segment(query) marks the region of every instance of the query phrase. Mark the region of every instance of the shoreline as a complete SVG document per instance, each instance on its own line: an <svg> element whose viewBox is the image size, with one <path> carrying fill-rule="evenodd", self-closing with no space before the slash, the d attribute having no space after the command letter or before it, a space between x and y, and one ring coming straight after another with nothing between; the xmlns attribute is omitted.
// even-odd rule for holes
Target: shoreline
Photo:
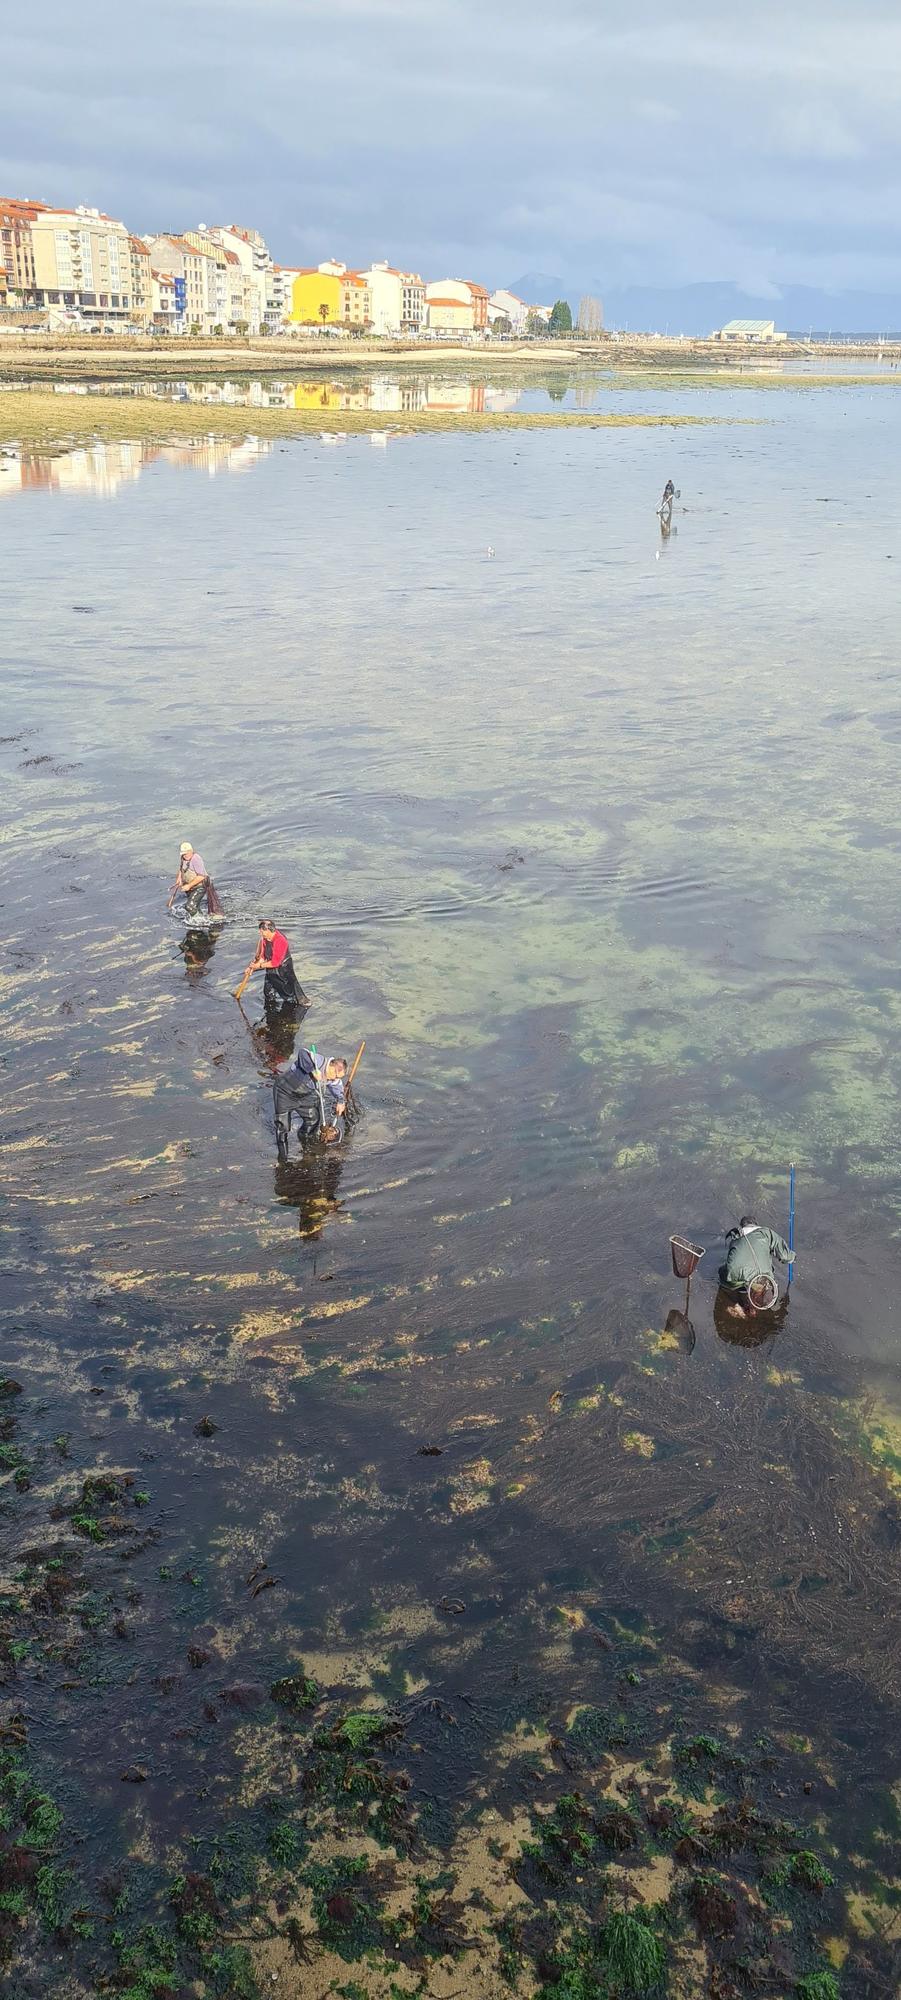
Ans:
<svg viewBox="0 0 901 2000"><path fill-rule="evenodd" d="M652 377L665 373L713 373L719 378L759 375L784 381L779 366L787 360L855 359L893 364L897 372L880 369L875 380L901 380L901 347L864 343L812 348L805 343L734 347L715 341L650 340L590 342L573 341L511 342L504 344L327 340L284 337L229 342L137 337L119 341L80 335L55 337L0 331L0 380L99 380L223 374L264 374L281 378L305 374L371 372L380 366L431 372L446 368L498 372L590 369L618 375L635 370Z"/></svg>

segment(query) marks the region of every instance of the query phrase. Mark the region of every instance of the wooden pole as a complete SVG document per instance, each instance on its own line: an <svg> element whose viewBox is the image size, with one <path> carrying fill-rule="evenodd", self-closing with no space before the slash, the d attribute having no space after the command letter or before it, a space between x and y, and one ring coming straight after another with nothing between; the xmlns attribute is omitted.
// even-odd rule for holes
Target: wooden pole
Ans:
<svg viewBox="0 0 901 2000"><path fill-rule="evenodd" d="M795 1167L792 1162L790 1169L789 1220L788 1248L794 1251L795 1223ZM788 1267L787 1288L791 1286L793 1265L790 1263Z"/></svg>
<svg viewBox="0 0 901 2000"><path fill-rule="evenodd" d="M352 1082L366 1045L365 1038L361 1042L347 1079L346 1088L350 1088Z"/></svg>
<svg viewBox="0 0 901 2000"><path fill-rule="evenodd" d="M240 983L238 988L233 991L233 997L239 1002L255 968L253 965L245 973Z"/></svg>

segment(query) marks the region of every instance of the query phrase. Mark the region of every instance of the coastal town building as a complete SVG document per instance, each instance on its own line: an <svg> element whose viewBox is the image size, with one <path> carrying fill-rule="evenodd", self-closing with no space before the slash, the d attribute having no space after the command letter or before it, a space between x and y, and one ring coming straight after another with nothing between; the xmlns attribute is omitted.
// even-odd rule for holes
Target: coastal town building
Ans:
<svg viewBox="0 0 901 2000"><path fill-rule="evenodd" d="M148 246L137 236L129 235L131 283L131 323L146 329L152 324L153 316L152 262Z"/></svg>
<svg viewBox="0 0 901 2000"><path fill-rule="evenodd" d="M429 326L433 330L483 331L487 328L489 295L486 288L471 281L444 279L430 284L426 287ZM455 314L450 310L455 304L464 310Z"/></svg>
<svg viewBox="0 0 901 2000"><path fill-rule="evenodd" d="M38 199L0 196L0 307L6 319L28 312L36 324L125 326L207 336L280 334L292 328L313 327L401 338L427 329L452 334L480 333L501 316L519 331L528 309L511 293L489 291L475 280L445 278L426 287L420 275L378 260L365 270L350 269L338 258L323 259L315 268L276 265L261 232L232 223L134 235L122 222L91 206L54 210Z"/></svg>
<svg viewBox="0 0 901 2000"><path fill-rule="evenodd" d="M31 223L46 208L42 202L0 197L0 266L3 270L6 282L5 287L9 301L24 305L34 303L34 268Z"/></svg>
<svg viewBox="0 0 901 2000"><path fill-rule="evenodd" d="M487 329L488 323L488 312L489 294L487 288L473 281L462 281L472 298L475 331L479 332Z"/></svg>
<svg viewBox="0 0 901 2000"><path fill-rule="evenodd" d="M184 231L184 241L194 249L211 260L213 269L208 271L206 306L203 330L207 332L211 330L234 331L243 313L243 288L238 260L203 228ZM230 282L230 273L238 274L236 289Z"/></svg>
<svg viewBox="0 0 901 2000"><path fill-rule="evenodd" d="M185 237L162 235L150 239L149 246L153 268L161 272L167 272L182 281L178 296L180 306L178 331L211 333L217 323L218 301L217 262L211 246L202 247Z"/></svg>
<svg viewBox="0 0 901 2000"><path fill-rule="evenodd" d="M212 324L222 324L224 330L244 330L256 335L264 324L271 325L274 314L271 275L275 268L264 238L259 232L242 228L235 224L211 226L202 223L184 234L195 247L204 247L216 257L218 269L225 275L219 282L219 316Z"/></svg>
<svg viewBox="0 0 901 2000"><path fill-rule="evenodd" d="M359 274L370 291L372 328L376 334L397 336L403 333L418 332L425 322L426 314L425 286L419 274L399 271L384 262L377 262Z"/></svg>
<svg viewBox="0 0 901 2000"><path fill-rule="evenodd" d="M525 331L527 308L525 302L508 290L500 287L489 296L487 307L488 325L494 325L500 320L508 321L512 333L520 334Z"/></svg>
<svg viewBox="0 0 901 2000"><path fill-rule="evenodd" d="M334 271L315 268L300 271L293 281L291 319L293 324L313 326L337 325L341 318L341 279Z"/></svg>
<svg viewBox="0 0 901 2000"><path fill-rule="evenodd" d="M128 323L133 308L132 259L129 233L124 224L91 207L81 206L72 211L41 208L29 221L33 274L33 303L39 306L68 308L73 314L112 323Z"/></svg>
<svg viewBox="0 0 901 2000"><path fill-rule="evenodd" d="M345 272L340 279L341 307L341 323L353 331L361 332L367 329L371 322L371 293L367 281L361 274L354 272Z"/></svg>
<svg viewBox="0 0 901 2000"><path fill-rule="evenodd" d="M775 320L759 320L738 318L728 322L712 337L724 341L740 341L754 343L765 343L783 341L787 340L787 334L776 331Z"/></svg>
<svg viewBox="0 0 901 2000"><path fill-rule="evenodd" d="M270 333L280 332L290 318L293 295L293 281L295 273L288 273L280 266L273 263L263 275L264 303L263 323Z"/></svg>
<svg viewBox="0 0 901 2000"><path fill-rule="evenodd" d="M159 331L173 334L181 330L185 309L184 282L172 273L151 268L152 325Z"/></svg>
<svg viewBox="0 0 901 2000"><path fill-rule="evenodd" d="M447 289L448 281L440 281L426 287L426 298L429 329L434 332L445 332L472 333L475 325L473 301L467 294L465 299Z"/></svg>

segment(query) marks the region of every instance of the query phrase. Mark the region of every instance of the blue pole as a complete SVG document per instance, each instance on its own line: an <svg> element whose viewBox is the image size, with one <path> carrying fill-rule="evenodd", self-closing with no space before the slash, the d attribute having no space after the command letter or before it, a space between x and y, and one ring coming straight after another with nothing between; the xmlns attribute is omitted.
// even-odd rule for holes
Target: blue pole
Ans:
<svg viewBox="0 0 901 2000"><path fill-rule="evenodd" d="M788 1234L788 1245L790 1250L794 1251L795 1219L795 1167L793 1162L790 1166L789 1227ZM793 1268L790 1263L788 1267L787 1287L791 1285Z"/></svg>

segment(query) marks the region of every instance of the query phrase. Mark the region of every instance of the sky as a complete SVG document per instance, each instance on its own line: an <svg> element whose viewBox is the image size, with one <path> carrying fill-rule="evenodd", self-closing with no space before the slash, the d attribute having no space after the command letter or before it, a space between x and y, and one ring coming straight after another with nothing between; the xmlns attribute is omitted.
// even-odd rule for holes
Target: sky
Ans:
<svg viewBox="0 0 901 2000"><path fill-rule="evenodd" d="M578 290L732 281L754 298L777 300L785 284L885 293L901 291L901 13L896 0L749 0L731 8L721 0L643 0L640 7L595 0L158 0L46 0L0 17L0 194L33 195L58 205L93 203L142 232L232 221L261 228L277 262L305 265L334 255L354 267L382 257L430 277L464 275L495 286L527 272L551 273Z"/></svg>

